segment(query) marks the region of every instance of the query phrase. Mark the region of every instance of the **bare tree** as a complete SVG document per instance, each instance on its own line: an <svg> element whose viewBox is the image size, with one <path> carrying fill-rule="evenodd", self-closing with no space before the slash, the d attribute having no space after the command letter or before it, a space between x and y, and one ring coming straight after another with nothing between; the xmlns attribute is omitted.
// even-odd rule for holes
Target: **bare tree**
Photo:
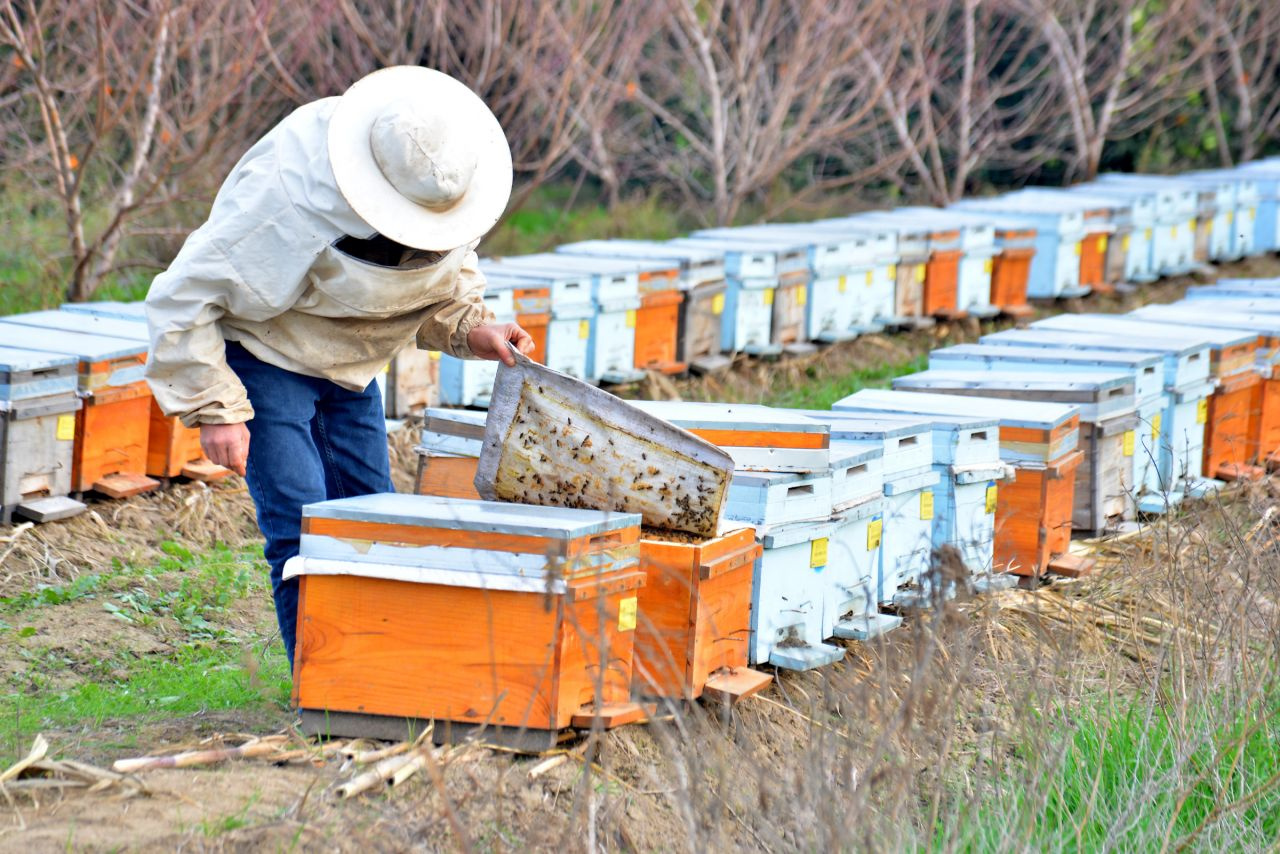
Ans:
<svg viewBox="0 0 1280 854"><path fill-rule="evenodd" d="M635 98L653 116L653 129L646 137L649 163L655 174L673 185L694 209L709 209L718 224L731 221L746 198L767 188L785 172L846 138L874 126L873 108L886 82L870 80L858 62L857 32L865 43L890 51L896 35L884 25L887 3L845 0L715 0L707 4L687 0L659 0L654 4L666 22L648 56Z"/></svg>
<svg viewBox="0 0 1280 854"><path fill-rule="evenodd" d="M1183 23L1194 11L1191 0L1176 0L1155 4L1139 0L1004 0L1010 9L1025 15L1052 56L1057 84L1053 99L1065 127L1071 178L1092 178L1097 172L1106 140L1128 137L1158 123L1183 106L1185 96L1192 85L1190 77L1205 47L1189 40Z"/></svg>
<svg viewBox="0 0 1280 854"><path fill-rule="evenodd" d="M147 3L80 0L59 4L2 0L0 7L0 42L13 50L17 91L2 103L22 171L37 188L54 196L63 213L68 249L67 299L86 300L112 274L127 267L162 261L122 257L121 248L129 236L183 233L172 220L185 190L222 171L217 167L238 156L270 117L271 87L261 71L257 34L270 28L272 3L243 0L155 0ZM169 221L159 229L146 227L147 216L163 208Z"/></svg>
<svg viewBox="0 0 1280 854"><path fill-rule="evenodd" d="M1219 157L1224 165L1255 158L1263 143L1280 132L1280 47L1280 10L1269 0L1199 0L1194 5L1195 14L1187 19L1193 35L1202 38L1206 45L1199 59L1200 78Z"/></svg>

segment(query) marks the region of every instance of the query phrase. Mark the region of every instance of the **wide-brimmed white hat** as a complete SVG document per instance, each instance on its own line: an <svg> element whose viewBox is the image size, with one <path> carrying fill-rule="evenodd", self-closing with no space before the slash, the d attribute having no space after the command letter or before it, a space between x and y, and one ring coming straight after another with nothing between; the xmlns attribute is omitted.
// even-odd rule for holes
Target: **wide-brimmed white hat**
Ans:
<svg viewBox="0 0 1280 854"><path fill-rule="evenodd" d="M431 250L450 250L477 240L493 227L506 207L512 187L512 156L499 122L481 99L462 83L441 72L418 66L395 66L375 71L353 84L340 99L328 126L328 152L338 189L357 215L382 235L410 247Z"/></svg>

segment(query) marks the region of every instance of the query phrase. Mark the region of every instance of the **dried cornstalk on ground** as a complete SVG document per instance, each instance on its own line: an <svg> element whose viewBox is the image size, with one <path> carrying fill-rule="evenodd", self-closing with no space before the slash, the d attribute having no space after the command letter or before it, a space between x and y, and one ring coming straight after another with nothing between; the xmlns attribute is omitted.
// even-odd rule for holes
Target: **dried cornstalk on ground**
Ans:
<svg viewBox="0 0 1280 854"><path fill-rule="evenodd" d="M37 735L28 755L0 774L0 791L11 803L15 794L23 793L35 798L38 792L49 791L61 793L69 789L81 789L89 793L97 793L106 791L123 798L149 793L145 785L133 777L74 760L57 760L46 758L50 747L43 735Z"/></svg>

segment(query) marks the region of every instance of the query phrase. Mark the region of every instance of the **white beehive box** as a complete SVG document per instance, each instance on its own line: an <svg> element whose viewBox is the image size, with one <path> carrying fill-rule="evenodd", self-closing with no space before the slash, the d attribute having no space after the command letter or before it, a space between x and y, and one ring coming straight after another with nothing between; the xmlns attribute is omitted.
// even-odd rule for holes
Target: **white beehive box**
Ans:
<svg viewBox="0 0 1280 854"><path fill-rule="evenodd" d="M498 363L492 360L462 359L441 353L439 369L440 402L447 406L476 407L487 408ZM514 290L510 288L487 289L482 299L485 305L493 314L497 323L515 322Z"/></svg>
<svg viewBox="0 0 1280 854"><path fill-rule="evenodd" d="M730 453L737 471L792 472L827 471L829 464L829 434L825 426L794 412L760 405L671 401L632 401L636 408L701 437Z"/></svg>
<svg viewBox="0 0 1280 854"><path fill-rule="evenodd" d="M876 441L843 440L832 444L833 529L830 536L828 562L825 570L824 631L828 636L866 640L900 625L900 617L879 613L878 588L884 525L883 443Z"/></svg>
<svg viewBox="0 0 1280 854"><path fill-rule="evenodd" d="M773 528L757 528L757 536L765 549L755 565L751 615L751 661L794 670L807 670L833 663L843 657L844 647L823 643L826 638L824 604L827 591L823 574L827 568L834 523L825 520L820 522L805 522Z"/></svg>
<svg viewBox="0 0 1280 854"><path fill-rule="evenodd" d="M482 271L491 283L523 288L543 288L549 291L551 316L547 326L546 365L569 376L584 380L588 379L589 344L596 310L591 295L591 281L589 276L572 273L548 274L515 268L505 264L482 259L480 265Z"/></svg>
<svg viewBox="0 0 1280 854"><path fill-rule="evenodd" d="M1032 260L1027 292L1030 297L1048 299L1083 295L1089 291L1080 285L1080 242L1084 235L1083 210L1078 206L1052 204L1043 199L1011 196L966 200L952 204L952 208L972 213L998 214L1004 224L1013 223L1036 228L1036 251Z"/></svg>

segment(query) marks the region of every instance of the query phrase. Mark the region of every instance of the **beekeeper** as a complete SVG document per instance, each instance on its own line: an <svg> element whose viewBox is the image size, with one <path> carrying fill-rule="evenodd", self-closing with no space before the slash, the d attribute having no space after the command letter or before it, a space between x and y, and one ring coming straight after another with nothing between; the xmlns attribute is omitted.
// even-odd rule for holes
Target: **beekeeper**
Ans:
<svg viewBox="0 0 1280 854"><path fill-rule="evenodd" d="M303 504L392 490L383 409L374 379L399 349L411 343L462 358L512 360L507 342L528 353L532 338L516 324L498 324L481 302L485 282L478 268L475 244L501 217L513 183L510 151L499 123L478 96L453 78L427 68L404 66L379 70L358 81L342 95L303 105L278 124L242 157L218 191L208 221L189 236L170 268L155 279L146 300L151 346L146 375L161 409L199 430L208 459L245 475L265 542L280 630L289 660L293 662L297 606L297 580L282 580L284 562L297 553Z"/></svg>

